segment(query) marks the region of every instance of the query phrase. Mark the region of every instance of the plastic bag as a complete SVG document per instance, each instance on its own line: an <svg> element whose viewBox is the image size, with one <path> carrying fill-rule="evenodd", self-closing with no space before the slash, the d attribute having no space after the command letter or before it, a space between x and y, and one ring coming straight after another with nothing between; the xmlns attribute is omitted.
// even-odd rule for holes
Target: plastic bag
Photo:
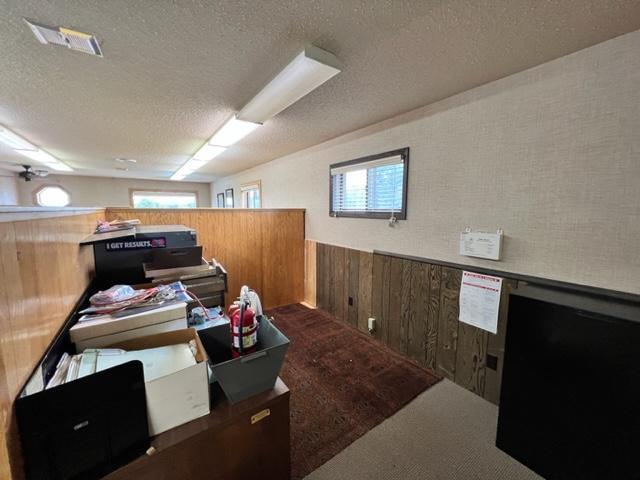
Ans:
<svg viewBox="0 0 640 480"><path fill-rule="evenodd" d="M137 291L128 285L115 285L104 291L99 291L90 297L90 303L93 305L107 305L127 300L137 295Z"/></svg>

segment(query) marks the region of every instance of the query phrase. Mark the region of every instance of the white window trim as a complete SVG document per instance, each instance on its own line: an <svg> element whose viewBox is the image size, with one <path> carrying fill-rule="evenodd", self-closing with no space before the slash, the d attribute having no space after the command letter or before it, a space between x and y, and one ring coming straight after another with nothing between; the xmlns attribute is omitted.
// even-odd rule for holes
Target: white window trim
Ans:
<svg viewBox="0 0 640 480"><path fill-rule="evenodd" d="M258 191L260 202L260 209L263 205L263 200L261 188L261 180L254 181L245 183L240 186L241 198L241 202L242 208L247 208L247 192L254 190Z"/></svg>
<svg viewBox="0 0 640 480"><path fill-rule="evenodd" d="M68 197L68 201L66 205L62 206L55 206L56 208L60 208L67 207L71 205L72 198L70 192L62 186L55 184L43 184L36 189L33 193L34 204L38 206L45 207L52 207L49 205L42 205L39 201L38 196L40 192L47 188L57 188L61 190L66 193Z"/></svg>
<svg viewBox="0 0 640 480"><path fill-rule="evenodd" d="M409 156L409 147L373 155L331 165L330 164L329 187L329 216L338 217L371 218L388 219L394 222L397 220L406 220L407 210L408 182ZM334 180L334 176L354 171L363 170L388 165L396 164L401 162L404 164L402 186L402 202L401 209L397 211L351 210L340 210L334 211L333 206L333 199L334 193L333 188Z"/></svg>

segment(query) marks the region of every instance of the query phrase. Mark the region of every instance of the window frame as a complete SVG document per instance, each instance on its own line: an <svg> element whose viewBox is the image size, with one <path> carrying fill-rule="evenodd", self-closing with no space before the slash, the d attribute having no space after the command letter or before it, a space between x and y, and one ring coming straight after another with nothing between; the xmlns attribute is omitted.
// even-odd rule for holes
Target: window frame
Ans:
<svg viewBox="0 0 640 480"><path fill-rule="evenodd" d="M225 192L225 208L235 208L234 188L226 188L224 194Z"/></svg>
<svg viewBox="0 0 640 480"><path fill-rule="evenodd" d="M71 206L72 201L72 197L70 192L65 188L60 185L54 184L43 184L36 188L33 192L33 200L35 205L40 207L49 208L65 208ZM68 203L63 206L53 206L41 205L38 199L39 193L46 188L57 188L65 192L68 197Z"/></svg>
<svg viewBox="0 0 640 480"><path fill-rule="evenodd" d="M173 190L159 189L137 188L129 188L130 204L132 208L136 208L143 209L147 207L135 207L134 202L134 193L155 193L178 194L187 194L195 196L196 204L195 208L200 208L200 201L198 191L184 190ZM168 207L165 209L172 210L177 210L181 208L174 208ZM156 208L165 208L163 207L153 207ZM192 209L190 206L188 209Z"/></svg>
<svg viewBox="0 0 640 480"><path fill-rule="evenodd" d="M240 185L241 201L241 207L246 209L251 207L247 207L248 200L247 195L249 191L257 190L259 198L260 206L256 208L262 208L263 202L262 192L261 185L261 180L255 180L257 181L247 182ZM257 207L252 207L250 208L254 209Z"/></svg>
<svg viewBox="0 0 640 480"><path fill-rule="evenodd" d="M407 216L408 170L409 172L409 147L403 148L363 157L329 165L329 215L336 218L340 217L357 218L389 219L392 215L392 210L379 212L357 211L333 211L333 184L331 170L335 168L350 166L357 164L364 164L368 162L394 156L401 156L404 164L403 172L402 195L402 203L401 210L393 212L393 216L398 220L406 220Z"/></svg>

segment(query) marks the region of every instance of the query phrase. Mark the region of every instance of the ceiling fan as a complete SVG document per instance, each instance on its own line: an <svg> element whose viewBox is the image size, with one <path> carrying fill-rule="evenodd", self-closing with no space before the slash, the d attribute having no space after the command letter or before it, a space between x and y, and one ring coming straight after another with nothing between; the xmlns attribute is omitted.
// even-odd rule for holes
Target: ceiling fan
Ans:
<svg viewBox="0 0 640 480"><path fill-rule="evenodd" d="M32 170L31 165L21 165L25 170L17 174L27 182L31 181L33 178L40 177L45 177L50 173L46 170Z"/></svg>

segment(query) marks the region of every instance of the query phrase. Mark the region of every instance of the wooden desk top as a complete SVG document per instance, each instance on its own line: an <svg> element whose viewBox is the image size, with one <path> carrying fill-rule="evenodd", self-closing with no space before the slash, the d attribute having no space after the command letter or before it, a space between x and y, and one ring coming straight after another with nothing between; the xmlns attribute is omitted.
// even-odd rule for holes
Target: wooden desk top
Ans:
<svg viewBox="0 0 640 480"><path fill-rule="evenodd" d="M289 390L279 377L273 389L232 405L227 400L217 384L211 388L212 405L210 414L182 425L151 438L151 445L156 448L154 454L141 456L124 466L107 475L103 480L172 480L188 478L195 480L228 480L232 478L244 478L259 477L285 480L289 478L290 467L289 436ZM268 420L252 425L249 420L251 416L267 408L271 411ZM244 443L245 447L242 451L211 448L217 446L226 445L231 441Z"/></svg>
<svg viewBox="0 0 640 480"><path fill-rule="evenodd" d="M151 438L151 444L156 450L156 454L202 432L210 429L219 428L243 415L266 408L277 399L284 395L289 395L289 389L279 377L273 389L251 397L235 404L230 404L217 385L211 389L212 401L210 414L199 418L160 434Z"/></svg>

